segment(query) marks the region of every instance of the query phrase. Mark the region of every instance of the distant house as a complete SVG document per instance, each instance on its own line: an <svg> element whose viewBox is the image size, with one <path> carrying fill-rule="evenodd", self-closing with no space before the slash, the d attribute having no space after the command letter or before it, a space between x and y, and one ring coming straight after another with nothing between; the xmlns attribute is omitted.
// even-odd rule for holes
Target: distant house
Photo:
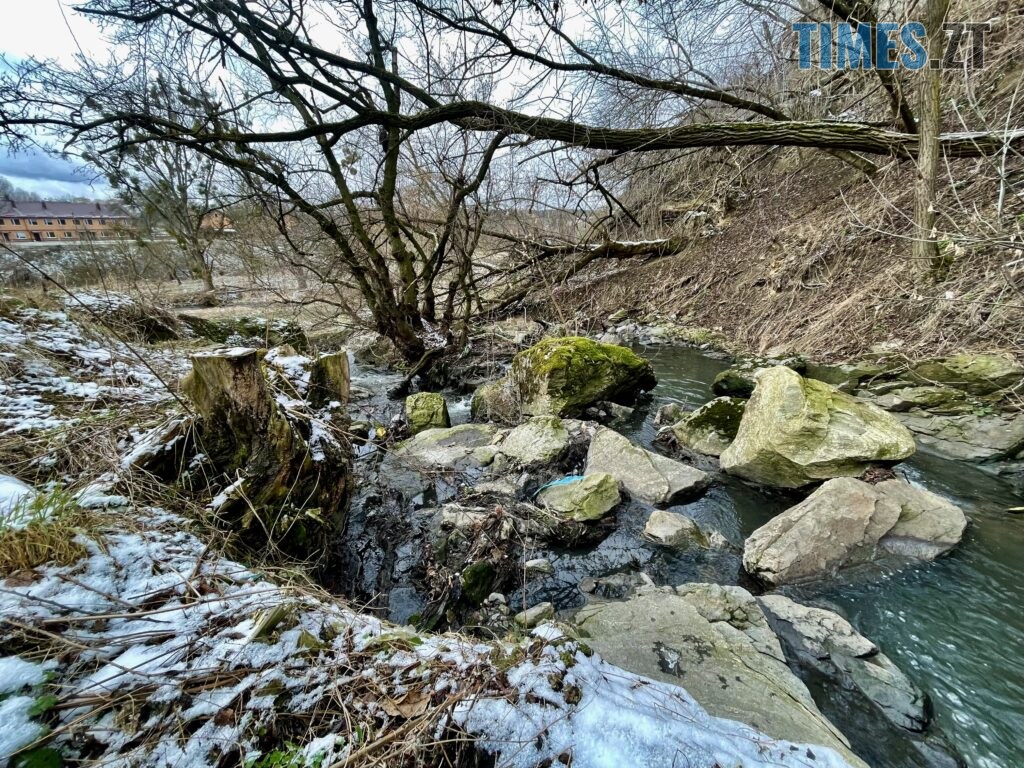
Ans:
<svg viewBox="0 0 1024 768"><path fill-rule="evenodd" d="M131 223L133 217L117 204L93 202L22 201L0 198L0 240L11 243L47 242L51 243L88 240L100 240L113 238Z"/></svg>

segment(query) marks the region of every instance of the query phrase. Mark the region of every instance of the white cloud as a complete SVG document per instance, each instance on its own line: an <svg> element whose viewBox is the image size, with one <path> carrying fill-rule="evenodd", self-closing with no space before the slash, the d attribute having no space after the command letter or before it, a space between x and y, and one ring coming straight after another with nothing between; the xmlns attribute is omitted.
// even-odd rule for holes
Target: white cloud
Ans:
<svg viewBox="0 0 1024 768"><path fill-rule="evenodd" d="M8 175L4 176L12 185L20 189L37 194L44 198L82 197L92 199L110 199L113 195L112 190L105 184L91 184L84 182L72 182L49 179L31 178Z"/></svg>
<svg viewBox="0 0 1024 768"><path fill-rule="evenodd" d="M0 45L0 52L10 57L21 59L32 56L42 59L56 59L66 65L70 65L80 49L89 55L103 57L110 46L104 38L98 26L85 16L75 11L68 0L34 0L30 2L9 0L3 4L3 41Z"/></svg>

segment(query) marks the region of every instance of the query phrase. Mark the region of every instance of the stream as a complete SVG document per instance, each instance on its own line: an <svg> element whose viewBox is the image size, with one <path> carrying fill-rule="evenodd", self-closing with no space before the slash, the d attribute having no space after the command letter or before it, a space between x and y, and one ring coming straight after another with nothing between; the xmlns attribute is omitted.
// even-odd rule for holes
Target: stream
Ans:
<svg viewBox="0 0 1024 768"><path fill-rule="evenodd" d="M971 522L962 544L944 558L861 582L833 583L818 589L792 593L794 597L822 598L836 604L858 630L868 637L934 699L936 723L959 750L971 768L1013 768L1024 764L1024 585L1020 570L1024 557L1024 517L1005 511L1023 502L1006 481L963 463L920 453L898 468L909 480L946 497L963 508ZM691 349L662 347L637 350L653 363L659 381L651 408L642 422L634 423L627 435L648 447L656 432L651 419L659 406L674 401L694 408L711 398L710 381L730 364ZM728 478L703 500L682 508L690 515L692 507L708 506L708 497L734 508L744 537L788 505Z"/></svg>
<svg viewBox="0 0 1024 768"><path fill-rule="evenodd" d="M1015 768L1024 762L1024 603L1024 582L1017 573L1024 556L1024 517L1006 511L1023 503L1008 482L966 464L920 453L895 469L909 480L950 499L963 508L971 523L960 547L935 562L885 570L881 566L855 576L851 571L823 585L783 588L793 599L829 604L841 612L933 698L936 724L972 768ZM736 546L734 550L672 551L640 537L651 506L629 501L616 510L617 528L596 546L528 552L525 557L546 557L554 567L554 575L529 582L508 600L515 611L545 600L564 610L582 606L596 578L641 571L661 585L701 581L741 585L756 593L760 588L745 575L739 554L744 538L771 518L799 501L805 494L752 487L733 477L720 475L714 485L698 500L669 508L695 519L705 529L715 529ZM636 350L653 363L659 384L640 404L629 421L614 428L650 449L658 430L653 418L662 405L675 402L694 409L713 397L709 385L730 362L686 347L649 347ZM396 412L401 405L383 395L400 377L356 368L352 381L375 395L354 406L353 418L372 418L372 413ZM369 593L383 563L372 551L379 552L379 543L362 550L360 569L364 592ZM357 501L349 535L357 535L380 502L369 487L367 497ZM468 397L445 392L454 424L469 421ZM843 702L816 691L822 711L843 725ZM389 596L392 619L402 621L404 603L408 590L397 589ZM605 597L624 596L629 584L612 581L601 585ZM902 758L886 753L883 763L901 766ZM407 513L401 513L395 523L404 525ZM400 546L395 559L404 557Z"/></svg>

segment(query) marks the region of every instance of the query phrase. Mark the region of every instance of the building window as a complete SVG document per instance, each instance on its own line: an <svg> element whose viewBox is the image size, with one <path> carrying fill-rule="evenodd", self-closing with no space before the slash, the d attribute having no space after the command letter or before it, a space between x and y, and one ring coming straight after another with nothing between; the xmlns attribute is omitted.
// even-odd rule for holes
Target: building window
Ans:
<svg viewBox="0 0 1024 768"><path fill-rule="evenodd" d="M4 242L5 241L9 241L9 235L7 232L3 232L2 234Z"/></svg>
<svg viewBox="0 0 1024 768"><path fill-rule="evenodd" d="M56 238L56 233L49 230L46 234L47 238Z"/></svg>
<svg viewBox="0 0 1024 768"><path fill-rule="evenodd" d="M11 220L11 224L16 225L20 224L20 219L16 218L12 218Z"/></svg>
<svg viewBox="0 0 1024 768"><path fill-rule="evenodd" d="M44 221L46 225L52 225L53 223L53 219L51 218L46 218Z"/></svg>
<svg viewBox="0 0 1024 768"><path fill-rule="evenodd" d="M61 218L57 220L61 226L66 225L67 221L65 218Z"/></svg>
<svg viewBox="0 0 1024 768"><path fill-rule="evenodd" d="M72 237L72 233L68 231L65 231L63 234L65 238L70 238Z"/></svg>
<svg viewBox="0 0 1024 768"><path fill-rule="evenodd" d="M16 232L15 235L16 239L21 240L27 240L29 235L25 232Z"/></svg>
<svg viewBox="0 0 1024 768"><path fill-rule="evenodd" d="M86 224L88 225L92 225L93 223L93 219L91 218L87 218L86 220Z"/></svg>
<svg viewBox="0 0 1024 768"><path fill-rule="evenodd" d="M38 224L38 220L36 219L29 219L29 224L30 226L34 226Z"/></svg>

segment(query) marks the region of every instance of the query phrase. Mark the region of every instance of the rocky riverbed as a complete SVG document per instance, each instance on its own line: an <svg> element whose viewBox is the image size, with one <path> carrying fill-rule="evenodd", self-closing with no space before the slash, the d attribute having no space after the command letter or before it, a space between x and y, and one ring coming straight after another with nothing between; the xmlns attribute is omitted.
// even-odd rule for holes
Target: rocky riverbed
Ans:
<svg viewBox="0 0 1024 768"><path fill-rule="evenodd" d="M979 678L1024 632L1012 610L1017 587L1001 553L984 569L996 517L1013 541L1012 491L999 475L1015 472L1014 367L1004 358L817 366L794 357L731 360L671 343L712 344L713 334L614 325L599 342L519 319L480 330L467 354L408 396L382 339L347 339L355 359L339 348L254 347L200 348L182 387L189 413L166 399L166 420L147 434L124 438L118 469L94 480L68 507L105 508L59 570L4 573L17 626L0 637L6 654L22 652L25 633L82 620L78 650L44 668L54 690L74 703L35 714L27 708L44 687L35 677L10 691L29 703L19 712L68 755L91 753L138 764L183 759L220 765L238 752L202 749L213 735L239 745L247 763L284 753L298 765L323 765L380 749L404 729L461 729L503 765L602 764L599 753L669 765L681 754L693 765L995 766L1015 760L1018 681L1009 670L996 681ZM299 567L332 593L292 591L174 531L186 518L156 508L184 504L229 540L242 559ZM1002 449L978 455L959 477L942 459L921 458L922 421L944 416L1002 421L962 432L958 445L984 445L984 429L996 429ZM116 702L117 736L102 715L111 670L151 709L150 731L168 728L187 704L187 734L170 752L139 736ZM362 736L324 710L323 670L343 667L369 684L348 702ZM208 703L158 695L177 675L193 687L209 669L216 669ZM55 525L48 494L10 483L20 494L4 513L33 504L45 513L20 528ZM179 648L150 626L150 611L169 612L201 647ZM156 586L119 571L144 549ZM74 617L82 588L94 595L88 615L117 614L113 625ZM956 615L942 609L942 580L958 576ZM39 320L37 310L13 308L4 320L20 330ZM303 735L292 722L297 712L313 712L320 725ZM116 534L109 521L125 513L137 529ZM254 696L268 705L250 718L240 703ZM973 641L972 651L948 648L947 637ZM335 604L340 597L365 607L358 613ZM972 620L997 631L975 638ZM641 337L657 346L619 346ZM289 673L266 686L275 667ZM162 606L144 596L163 589Z"/></svg>

